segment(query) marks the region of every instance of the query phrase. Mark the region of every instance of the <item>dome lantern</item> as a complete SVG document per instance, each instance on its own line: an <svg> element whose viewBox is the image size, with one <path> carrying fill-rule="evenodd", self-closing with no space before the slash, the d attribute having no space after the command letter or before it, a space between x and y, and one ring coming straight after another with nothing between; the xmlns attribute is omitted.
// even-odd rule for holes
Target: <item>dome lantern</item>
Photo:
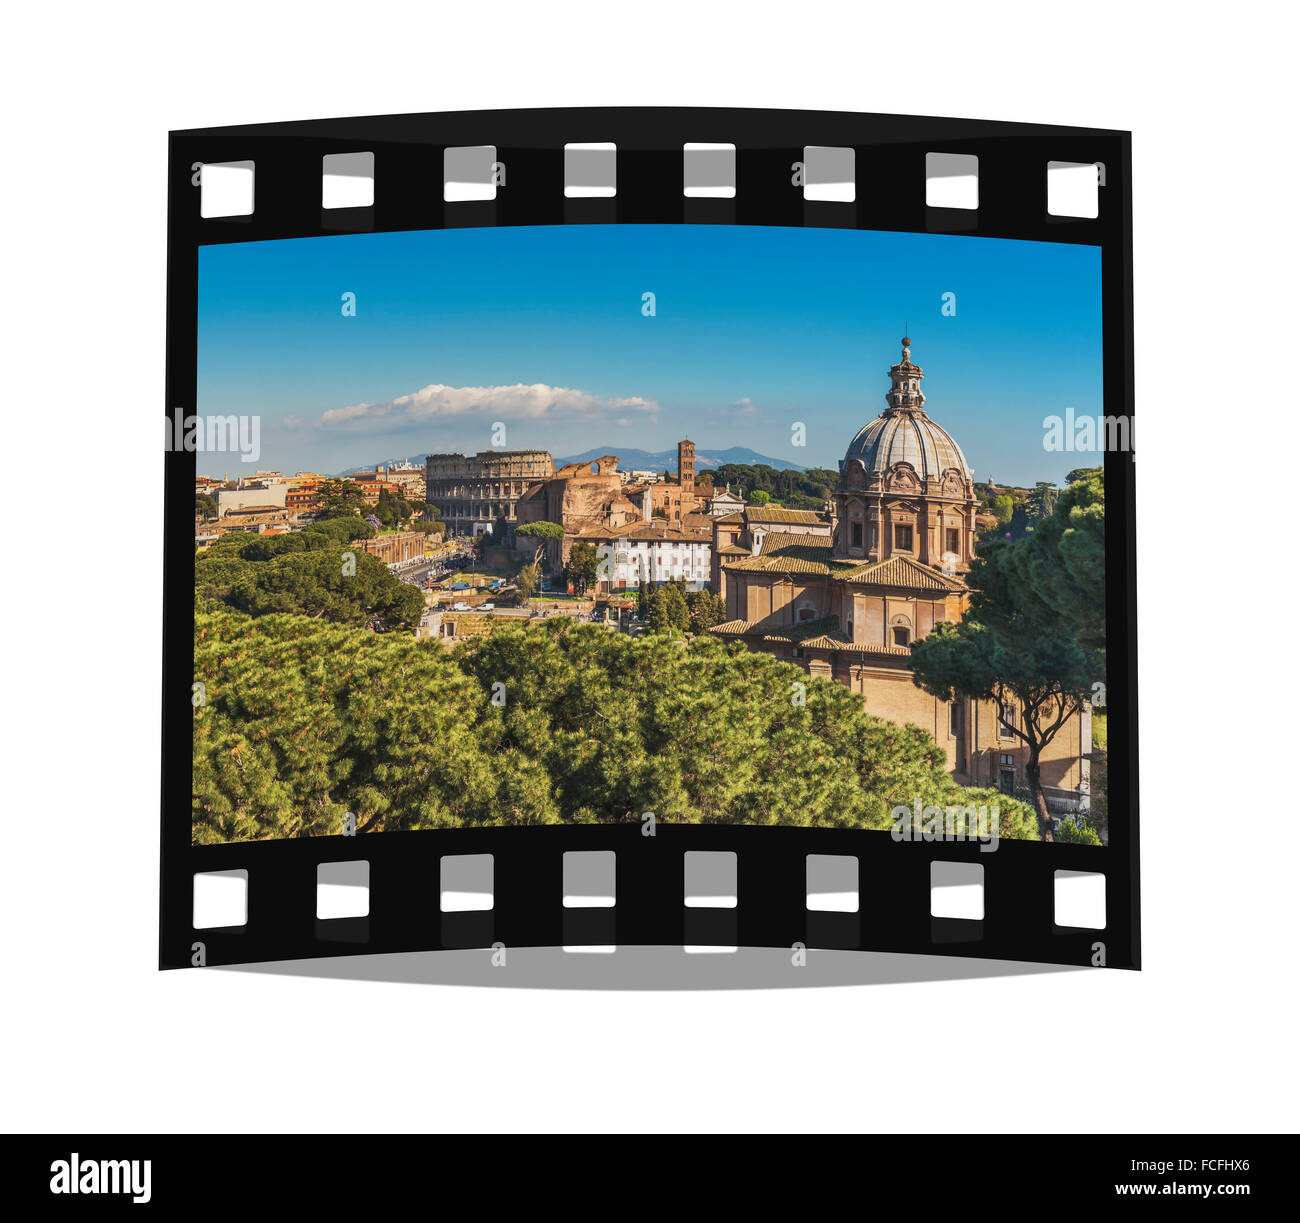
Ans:
<svg viewBox="0 0 1300 1223"><path fill-rule="evenodd" d="M902 340L902 354L900 362L890 368L891 388L886 397L891 412L904 411L924 412L925 395L920 391L920 383L924 376L923 370L911 361L910 338L905 336Z"/></svg>

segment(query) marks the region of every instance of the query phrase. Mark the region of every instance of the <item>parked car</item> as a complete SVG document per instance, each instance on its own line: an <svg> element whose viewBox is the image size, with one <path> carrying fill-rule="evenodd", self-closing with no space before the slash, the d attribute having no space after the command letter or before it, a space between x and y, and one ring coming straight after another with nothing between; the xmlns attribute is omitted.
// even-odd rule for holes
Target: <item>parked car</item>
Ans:
<svg viewBox="0 0 1300 1223"><path fill-rule="evenodd" d="M452 610L462 612L470 611L471 609L469 604L462 602L457 602L452 605Z"/></svg>
<svg viewBox="0 0 1300 1223"><path fill-rule="evenodd" d="M488 602L480 605L478 609L480 611L495 611L495 604Z"/></svg>

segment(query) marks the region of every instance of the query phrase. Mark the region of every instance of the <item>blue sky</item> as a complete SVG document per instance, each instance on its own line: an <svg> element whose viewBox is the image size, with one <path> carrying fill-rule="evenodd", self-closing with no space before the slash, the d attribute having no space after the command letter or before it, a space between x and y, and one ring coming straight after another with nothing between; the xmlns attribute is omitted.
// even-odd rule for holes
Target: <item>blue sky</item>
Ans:
<svg viewBox="0 0 1300 1223"><path fill-rule="evenodd" d="M491 448L493 422L505 422L507 448L544 447L559 457L593 448L665 450L687 435L703 450L742 445L801 465L834 467L855 432L880 411L906 322L914 359L926 372L927 411L957 439L978 477L1019 484L1061 479L1088 456L1043 451L1043 416L1102 412L1100 251L1093 247L936 235L793 228L610 225L420 231L211 246L200 249L198 413L261 416L261 467L327 472L426 451L474 451ZM198 454L201 474L247 474L236 456ZM806 424L806 446L792 445L792 423ZM355 317L342 313L342 294L355 293ZM956 294L955 316L941 313L945 293ZM655 293L655 316L642 314L644 293Z"/></svg>

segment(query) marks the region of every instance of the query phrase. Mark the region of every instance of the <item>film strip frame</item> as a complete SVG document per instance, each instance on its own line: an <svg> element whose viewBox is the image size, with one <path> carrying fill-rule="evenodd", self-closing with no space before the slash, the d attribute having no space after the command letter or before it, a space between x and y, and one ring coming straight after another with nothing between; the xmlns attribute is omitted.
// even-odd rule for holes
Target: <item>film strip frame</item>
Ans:
<svg viewBox="0 0 1300 1223"><path fill-rule="evenodd" d="M1103 847L1002 841L994 854L970 842L894 842L887 832L772 827L660 825L650 838L636 825L464 829L197 846L191 843L191 684L193 680L193 542L187 513L197 456L174 449L165 453L163 754L160 967L170 968L371 953L504 946L699 945L853 949L1087 965L1127 968L1140 967L1134 491L1132 452L1106 452L1110 845ZM1133 416L1131 157L1127 132L945 118L799 111L668 108L582 109L435 113L281 123L171 132L169 158L166 412L196 410L198 248L203 245L400 230L574 224L728 224L926 232L1093 245L1101 248L1105 414ZM444 150L492 145L509 178L491 200L443 200ZM442 858L461 855L493 855L493 908L477 912L442 912L439 897ZM196 873L247 871L247 914L243 925L195 930L192 905ZM369 915L323 921L315 917L318 866L358 860L369 862ZM255 163L255 210L247 216L201 217L198 167L248 161ZM809 146L854 150L853 201L806 200L790 172ZM930 883L933 862L976 863L983 867L983 920L933 917ZM1052 217L1047 209L1047 166L1052 163L1098 164L1104 185L1096 218ZM374 201L369 207L322 209L322 157L362 150L374 153ZM564 905L564 854L589 851L614 853L616 894L612 908L573 908ZM603 198L565 196L565 144L606 141L617 148L617 194ZM683 191L683 146L708 141L735 145L735 196L690 198ZM926 156L936 152L978 157L978 208L971 210L926 205ZM1105 927L1099 930L1056 925L1053 881L1058 870L1105 876ZM853 914L808 909L807 856L845 857L857 861L859 905ZM690 907L684 902L687 853L735 854L735 907Z"/></svg>

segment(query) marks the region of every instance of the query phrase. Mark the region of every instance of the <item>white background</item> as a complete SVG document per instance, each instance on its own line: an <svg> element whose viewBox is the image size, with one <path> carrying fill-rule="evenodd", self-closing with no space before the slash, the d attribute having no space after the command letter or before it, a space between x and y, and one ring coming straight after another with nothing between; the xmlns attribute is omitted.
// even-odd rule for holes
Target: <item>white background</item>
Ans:
<svg viewBox="0 0 1300 1223"><path fill-rule="evenodd" d="M228 3L220 5L20 5L6 15L3 263L5 582L4 989L0 1126L19 1129L789 1128L1089 1131L1295 1128L1295 607L1297 581L1294 136L1279 123L1294 101L1294 34L1276 28L1283 5L1167 7L1124 4L493 5ZM161 491L158 420L163 398L166 131L173 128L357 114L589 103L728 105L919 113L1122 128L1134 131L1145 971L1056 973L765 992L522 991L229 972L156 971Z"/></svg>

